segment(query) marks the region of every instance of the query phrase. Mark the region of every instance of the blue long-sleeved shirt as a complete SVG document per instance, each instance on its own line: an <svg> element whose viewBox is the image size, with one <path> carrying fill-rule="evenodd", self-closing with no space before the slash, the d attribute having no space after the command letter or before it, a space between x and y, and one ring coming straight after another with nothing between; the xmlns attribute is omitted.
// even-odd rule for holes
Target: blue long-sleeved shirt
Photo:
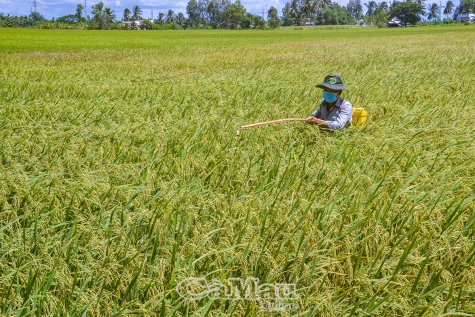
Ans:
<svg viewBox="0 0 475 317"><path fill-rule="evenodd" d="M328 127L333 130L343 129L347 124L352 125L352 105L347 101L340 97L339 97L334 106L327 112L327 104L323 99L321 102L319 107L312 115L325 121Z"/></svg>

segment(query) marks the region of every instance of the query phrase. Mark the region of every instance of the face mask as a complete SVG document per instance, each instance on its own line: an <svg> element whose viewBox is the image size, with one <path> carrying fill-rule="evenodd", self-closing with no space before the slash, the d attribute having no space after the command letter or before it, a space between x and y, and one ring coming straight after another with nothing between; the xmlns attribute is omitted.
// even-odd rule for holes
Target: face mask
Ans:
<svg viewBox="0 0 475 317"><path fill-rule="evenodd" d="M323 99L328 103L332 103L336 101L337 100L336 93L329 92L323 91Z"/></svg>

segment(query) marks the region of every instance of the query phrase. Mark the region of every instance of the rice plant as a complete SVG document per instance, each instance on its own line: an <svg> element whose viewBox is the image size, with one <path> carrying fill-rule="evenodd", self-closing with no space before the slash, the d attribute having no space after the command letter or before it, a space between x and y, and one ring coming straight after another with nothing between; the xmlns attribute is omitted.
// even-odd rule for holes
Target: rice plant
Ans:
<svg viewBox="0 0 475 317"><path fill-rule="evenodd" d="M468 315L475 313L475 183L474 146L475 29L471 25L446 28L289 30L273 31L205 31L121 32L0 29L0 81L0 315L11 316L112 316L132 314L150 316L433 316ZM366 124L330 135L300 121L245 131L238 137L234 134L239 125L288 117L305 117L317 108L321 95L316 85L328 73L341 73L349 90L342 95L356 107L364 107L370 115ZM299 297L290 301L292 309L271 312L260 301L211 298L184 299L177 290L177 284L191 277L224 282L232 278L255 278L266 284L295 284Z"/></svg>

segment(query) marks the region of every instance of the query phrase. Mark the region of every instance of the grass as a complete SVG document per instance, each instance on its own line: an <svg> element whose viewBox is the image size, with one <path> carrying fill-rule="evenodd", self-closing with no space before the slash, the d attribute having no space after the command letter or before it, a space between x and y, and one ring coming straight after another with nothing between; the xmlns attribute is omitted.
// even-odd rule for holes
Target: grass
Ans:
<svg viewBox="0 0 475 317"><path fill-rule="evenodd" d="M0 314L7 316L112 316L128 314L170 316L431 316L472 315L475 311L475 202L473 98L475 91L475 29L471 25L447 28L226 31L115 32L0 29L0 211ZM295 283L298 289L297 312L264 312L255 301L184 301L175 290L177 283L189 277L224 280L231 277L256 277L263 283ZM304 117L316 109L321 96L315 85L328 73L341 73L348 89L344 96L356 107L365 107L370 116L367 124L331 136L298 122L235 133L239 125L287 117Z"/></svg>

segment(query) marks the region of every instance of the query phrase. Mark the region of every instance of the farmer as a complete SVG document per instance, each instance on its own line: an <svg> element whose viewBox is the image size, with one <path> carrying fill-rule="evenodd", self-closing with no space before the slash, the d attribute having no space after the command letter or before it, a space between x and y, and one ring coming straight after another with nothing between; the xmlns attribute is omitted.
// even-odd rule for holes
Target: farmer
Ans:
<svg viewBox="0 0 475 317"><path fill-rule="evenodd" d="M352 105L340 96L342 91L347 89L343 85L342 79L340 75L334 75L330 74L325 77L324 83L315 86L318 88L322 88L323 92L322 94L323 98L318 109L314 112L307 119L309 123L317 125L321 128L324 128L332 130L337 130L342 129L347 125L352 125Z"/></svg>

